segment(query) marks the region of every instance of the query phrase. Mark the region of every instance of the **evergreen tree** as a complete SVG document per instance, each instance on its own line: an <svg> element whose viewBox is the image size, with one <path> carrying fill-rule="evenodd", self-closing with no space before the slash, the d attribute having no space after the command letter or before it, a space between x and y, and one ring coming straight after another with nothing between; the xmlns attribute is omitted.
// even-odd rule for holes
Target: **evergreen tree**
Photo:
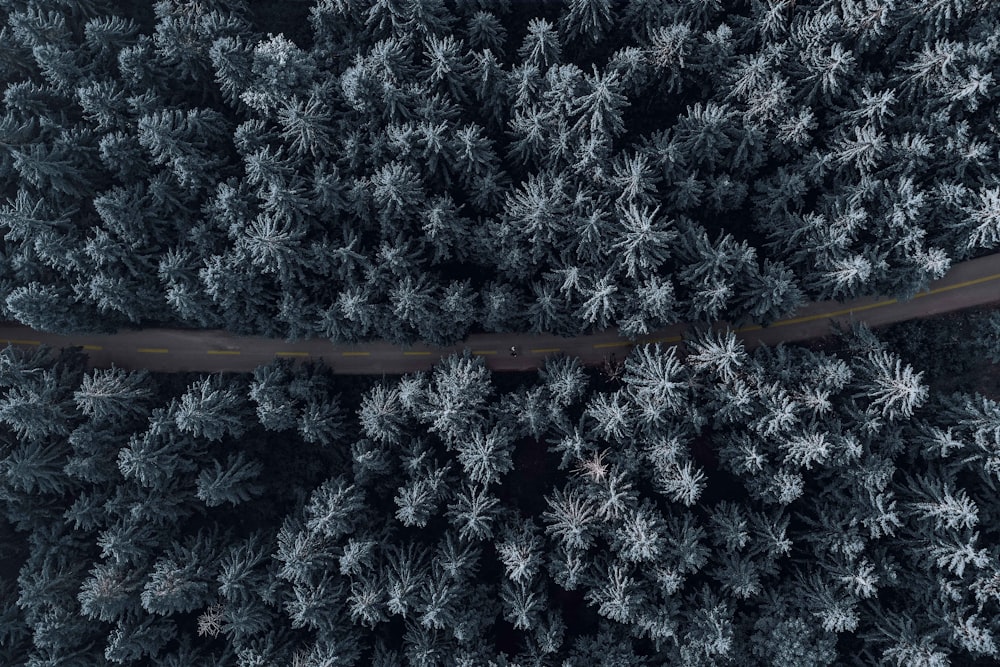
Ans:
<svg viewBox="0 0 1000 667"><path fill-rule="evenodd" d="M487 284L479 295L482 302L481 326L488 331L495 332L505 331L520 326L524 311L522 293L510 284L496 281Z"/></svg>
<svg viewBox="0 0 1000 667"><path fill-rule="evenodd" d="M279 360L265 366L258 366L254 371L254 379L250 386L249 396L257 405L256 411L258 420L265 429L279 431L294 428L296 416L294 400L287 391L287 384L291 381L290 364L287 360Z"/></svg>
<svg viewBox="0 0 1000 667"><path fill-rule="evenodd" d="M226 434L238 437L246 430L246 404L242 396L232 387L225 387L221 381L213 377L193 383L182 397L176 412L175 421L179 429L196 437L204 437L210 440L221 440Z"/></svg>
<svg viewBox="0 0 1000 667"><path fill-rule="evenodd" d="M676 348L662 349L660 344L637 346L625 361L625 371L622 379L643 423L656 427L664 424L671 414L679 413L684 403L688 385L683 366L676 354Z"/></svg>
<svg viewBox="0 0 1000 667"><path fill-rule="evenodd" d="M962 225L968 230L963 235L965 246L960 251L963 255L977 248L992 248L1000 244L1000 188L982 189L975 194L970 203L964 210L966 215Z"/></svg>
<svg viewBox="0 0 1000 667"><path fill-rule="evenodd" d="M476 12L469 18L465 28L466 39L472 49L482 51L489 50L493 52L502 52L504 43L507 37L507 31L497 16L493 12L480 10Z"/></svg>
<svg viewBox="0 0 1000 667"><path fill-rule="evenodd" d="M253 48L249 60L250 72L248 77L246 89L239 95L239 99L250 108L265 114L271 114L281 107L283 102L292 98L297 90L308 88L315 80L317 69L312 56L283 35L270 35L267 40L258 42ZM236 72L243 63L238 60L231 66ZM217 77L220 63L216 61Z"/></svg>
<svg viewBox="0 0 1000 667"><path fill-rule="evenodd" d="M262 492L263 487L253 482L264 470L260 463L246 460L242 453L230 454L224 466L217 460L213 462L214 469L204 469L199 473L196 484L197 489L196 496L211 508L226 503L237 505Z"/></svg>
<svg viewBox="0 0 1000 667"><path fill-rule="evenodd" d="M80 412L96 421L121 422L129 417L145 414L145 403L151 398L154 392L149 375L146 371L127 373L118 367L103 371L95 371L84 376L79 390L74 392L74 399Z"/></svg>
<svg viewBox="0 0 1000 667"><path fill-rule="evenodd" d="M879 351L868 354L865 375L872 385L864 394L872 399L868 407L868 411L877 411L892 421L899 416L908 417L913 414L914 409L920 406L927 397L927 387L921 384L922 373L916 372L909 366L903 367L900 359L884 351Z"/></svg>
<svg viewBox="0 0 1000 667"><path fill-rule="evenodd" d="M52 436L64 436L68 434L75 414L69 397L65 395L64 380L59 377L54 370L35 369L32 373L21 378L18 382L6 389L0 401L0 421L7 425L17 436L17 440L25 445L40 445ZM26 455L30 451L41 452L29 448L26 452L25 464L32 468L27 462L34 459L34 455Z"/></svg>
<svg viewBox="0 0 1000 667"><path fill-rule="evenodd" d="M518 55L522 61L541 69L545 69L560 62L561 56L561 45L558 33L554 25L544 18L532 18L528 23L526 35L518 51Z"/></svg>
<svg viewBox="0 0 1000 667"><path fill-rule="evenodd" d="M619 291L615 281L611 275L607 274L591 282L582 289L583 302L575 314L586 323L600 330L605 329L614 319L619 307L620 298L616 296Z"/></svg>
<svg viewBox="0 0 1000 667"><path fill-rule="evenodd" d="M85 580L78 596L82 612L89 618L112 623L123 617L126 613L138 611L134 593L138 590L141 584L141 571L132 571L116 564L101 563L90 570L90 576Z"/></svg>
<svg viewBox="0 0 1000 667"><path fill-rule="evenodd" d="M336 539L352 532L359 519L359 512L364 506L362 493L343 478L339 477L329 479L313 493L309 504L306 509L307 529L313 533Z"/></svg>
<svg viewBox="0 0 1000 667"><path fill-rule="evenodd" d="M475 482L487 485L500 481L500 478L511 470L513 466L511 459L511 433L505 429L495 427L488 432L474 431L468 441L457 444L457 457L468 478Z"/></svg>
<svg viewBox="0 0 1000 667"><path fill-rule="evenodd" d="M572 487L561 491L557 489L551 498L546 499L549 509L542 515L546 522L546 533L558 538L565 549L586 549L592 544L594 530L598 519L596 503L582 492L582 489Z"/></svg>
<svg viewBox="0 0 1000 667"><path fill-rule="evenodd" d="M137 120L138 141L149 153L154 163L170 166L182 186L197 189L205 187L209 182L206 175L220 169L227 161L223 156L210 149L221 144L228 128L223 115L211 109L190 109L186 113L178 109L172 109L143 116Z"/></svg>
<svg viewBox="0 0 1000 667"><path fill-rule="evenodd" d="M489 380L490 375L481 357L473 357L468 353L462 356L452 354L436 366L419 417L427 425L430 431L439 434L445 441L456 443L462 435L470 432L475 426L483 423L486 403L494 392ZM504 435L496 431L490 444L485 446L505 448Z"/></svg>
<svg viewBox="0 0 1000 667"><path fill-rule="evenodd" d="M303 409L297 423L298 432L306 442L326 446L333 445L344 438L347 431L345 425L343 412L337 396L332 399L309 399Z"/></svg>
<svg viewBox="0 0 1000 667"><path fill-rule="evenodd" d="M562 355L547 357L543 366L539 371L539 377L544 383L554 402L561 407L568 407L583 397L588 387L589 381L578 359Z"/></svg>
<svg viewBox="0 0 1000 667"><path fill-rule="evenodd" d="M381 384L376 384L371 390L364 395L358 412L359 422L366 436L374 440L389 443L399 442L406 419L406 410L400 401L400 397L398 389Z"/></svg>
<svg viewBox="0 0 1000 667"><path fill-rule="evenodd" d="M691 347L691 351L686 360L695 371L706 371L725 381L734 378L739 369L745 362L746 356L742 343L738 341L732 332L720 333L704 329L695 333L688 343Z"/></svg>
<svg viewBox="0 0 1000 667"><path fill-rule="evenodd" d="M659 211L659 207L651 211L647 209L638 210L634 204L630 204L629 208L621 212L620 224L625 228L620 240L611 247L620 251L621 262L630 278L634 278L640 275L644 276L657 271L663 262L670 257L669 247L678 234L670 229L661 221L655 219Z"/></svg>
<svg viewBox="0 0 1000 667"><path fill-rule="evenodd" d="M587 406L585 414L589 417L591 423L589 432L592 438L602 440L609 440L616 443L622 443L628 440L632 435L634 416L632 405L626 401L623 390L619 390L613 393L602 393L592 397Z"/></svg>
<svg viewBox="0 0 1000 667"><path fill-rule="evenodd" d="M48 190L70 196L82 196L90 191L80 165L74 163L70 147L57 144L47 145L42 142L34 142L23 147L10 150L14 167L24 182L41 191Z"/></svg>
<svg viewBox="0 0 1000 667"><path fill-rule="evenodd" d="M458 529L460 537L464 540L487 540L492 538L494 534L494 526L498 519L498 510L499 500L488 492L485 487L470 485L462 488L455 496L455 501L448 509L448 515L452 525Z"/></svg>
<svg viewBox="0 0 1000 667"><path fill-rule="evenodd" d="M629 104L627 98L621 94L622 85L620 75L616 72L599 73L595 66L591 75L585 77L588 92L579 97L574 103L574 113L579 116L574 128L579 131L587 130L599 138L620 136L625 130L622 112Z"/></svg>
<svg viewBox="0 0 1000 667"><path fill-rule="evenodd" d="M645 281L636 288L634 297L631 301L632 305L628 310L632 312L632 316L619 322L619 330L622 335L631 338L646 335L657 329L664 327L677 321L679 317L675 309L677 301L673 285L670 281L662 279L654 275Z"/></svg>
<svg viewBox="0 0 1000 667"><path fill-rule="evenodd" d="M746 289L741 296L745 304L743 308L754 322L765 325L791 313L805 303L805 295L797 283L793 273L784 265L764 260L760 273L754 272Z"/></svg>
<svg viewBox="0 0 1000 667"><path fill-rule="evenodd" d="M62 471L65 455L65 449L56 444L46 445L37 441L30 441L10 449L0 463L5 487L11 490L25 493L60 494L67 492L67 480Z"/></svg>
<svg viewBox="0 0 1000 667"><path fill-rule="evenodd" d="M614 18L612 3L608 0L565 0L566 7L560 21L560 27L563 33L572 38L579 36L586 37L589 42L598 42L612 25Z"/></svg>
<svg viewBox="0 0 1000 667"><path fill-rule="evenodd" d="M179 563L172 559L160 559L155 563L149 579L143 589L141 596L143 607L150 612L165 615L175 612L186 612L201 606L208 590L207 582L200 580L202 565L198 563Z"/></svg>
<svg viewBox="0 0 1000 667"><path fill-rule="evenodd" d="M115 628L108 637L108 643L103 656L112 663L127 664L157 654L160 650L176 637L176 626L171 620L156 616L146 616L140 621L140 614L130 614L119 620Z"/></svg>
<svg viewBox="0 0 1000 667"><path fill-rule="evenodd" d="M529 331L536 333L549 333L559 335L570 335L578 328L572 316L567 310L558 288L551 279L546 278L539 282L532 283L533 300L527 304L527 318L529 325Z"/></svg>

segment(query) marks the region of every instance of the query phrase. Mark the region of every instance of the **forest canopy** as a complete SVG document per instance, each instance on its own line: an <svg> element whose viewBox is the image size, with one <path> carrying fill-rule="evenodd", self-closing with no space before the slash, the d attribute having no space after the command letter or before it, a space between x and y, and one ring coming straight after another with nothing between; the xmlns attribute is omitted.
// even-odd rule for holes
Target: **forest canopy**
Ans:
<svg viewBox="0 0 1000 667"><path fill-rule="evenodd" d="M320 365L277 361L250 374L175 375L86 368L80 351L2 351L0 360L0 496L6 520L22 537L8 540L1 585L0 662L9 665L275 666L280 665L647 667L690 665L966 664L1000 657L1000 541L996 484L1000 475L1000 403L978 392L941 392L870 331L858 328L819 350L782 346L746 352L730 332L695 333L682 349L640 345L629 355L620 374L601 375L569 357L551 357L537 374L491 376L481 357L450 356L428 373L346 380Z"/></svg>
<svg viewBox="0 0 1000 667"><path fill-rule="evenodd" d="M1000 10L987 0L663 0L520 2L477 0L322 0L279 3L232 0L160 0L152 4L106 0L5 0L0 3L0 231L0 315L46 331L91 331L150 325L218 328L263 336L453 343L473 331L542 331L567 335L615 326L633 338L675 321L773 321L808 300L878 293L910 297L958 261L995 248L1000 240L996 80Z"/></svg>
<svg viewBox="0 0 1000 667"><path fill-rule="evenodd" d="M812 344L747 350L725 324L771 323L810 301L876 294L909 299L959 261L996 251L1000 241L1000 4L986 0L156 0L0 0L0 318L61 334L165 326L288 338L452 344L475 332L544 332L567 336L613 328L632 340L677 321L691 324L679 346L639 345L600 372L569 356L550 355L537 373L494 374L472 353L441 358L429 372L345 378L324 365L280 359L246 373L195 374L92 367L82 349L0 349L0 664L21 667L658 667L996 664L1000 659L1000 388L984 381L1000 359L1000 318L995 311L874 332L861 327Z"/></svg>

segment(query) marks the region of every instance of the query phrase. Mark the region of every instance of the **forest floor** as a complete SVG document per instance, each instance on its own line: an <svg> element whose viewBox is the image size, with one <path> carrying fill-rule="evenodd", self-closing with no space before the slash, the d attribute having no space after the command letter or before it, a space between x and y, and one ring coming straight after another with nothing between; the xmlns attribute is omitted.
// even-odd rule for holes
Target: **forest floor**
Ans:
<svg viewBox="0 0 1000 667"><path fill-rule="evenodd" d="M977 374L978 380L975 384L975 391L993 400L1000 401L1000 364L989 364L983 365Z"/></svg>
<svg viewBox="0 0 1000 667"><path fill-rule="evenodd" d="M978 357L965 364L965 369L957 373L942 373L936 379L937 389L947 392L956 391L965 391L974 392L996 401L1000 401L1000 364L992 362L988 359ZM960 313L953 313L935 319L948 326L961 326ZM980 312L997 311L1000 307L1000 300L976 310Z"/></svg>

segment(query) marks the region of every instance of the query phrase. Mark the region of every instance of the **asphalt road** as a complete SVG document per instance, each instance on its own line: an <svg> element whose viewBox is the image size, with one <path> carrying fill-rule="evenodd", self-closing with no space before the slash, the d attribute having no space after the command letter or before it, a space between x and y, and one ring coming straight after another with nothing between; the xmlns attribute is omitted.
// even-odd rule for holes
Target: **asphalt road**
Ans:
<svg viewBox="0 0 1000 667"><path fill-rule="evenodd" d="M13 323L0 324L0 343L28 346L48 345L54 347L81 346L88 355L91 367L144 368L153 371L249 371L276 358L320 359L339 374L397 374L431 368L440 357L466 349L485 357L487 366L494 371L529 370L539 367L546 356L561 353L577 356L587 365L600 365L612 352L621 360L635 343L677 344L688 325L679 324L634 341L621 338L615 330L571 338L536 334L475 334L462 343L447 348L420 344L407 347L381 342L352 345L335 345L323 339L289 342L268 338L237 336L218 330L149 329L124 331L111 335L60 335L44 333ZM874 326L1000 302L1000 253L955 265L945 277L931 284L928 290L905 302L878 296L842 302L816 302L803 307L795 315L765 327L750 325L735 330L747 347L818 338L829 332L832 323L864 322ZM518 357L509 355L511 345L518 347Z"/></svg>

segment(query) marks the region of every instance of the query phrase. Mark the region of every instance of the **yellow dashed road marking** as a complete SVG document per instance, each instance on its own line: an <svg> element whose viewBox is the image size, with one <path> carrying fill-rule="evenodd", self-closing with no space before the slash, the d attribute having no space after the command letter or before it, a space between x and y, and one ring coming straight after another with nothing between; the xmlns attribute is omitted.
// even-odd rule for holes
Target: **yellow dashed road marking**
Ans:
<svg viewBox="0 0 1000 667"><path fill-rule="evenodd" d="M562 348L537 348L528 350L532 353L551 353L560 352Z"/></svg>
<svg viewBox="0 0 1000 667"><path fill-rule="evenodd" d="M305 357L309 356L309 352L287 351L280 351L275 353L276 356L296 356Z"/></svg>
<svg viewBox="0 0 1000 667"><path fill-rule="evenodd" d="M241 354L241 351L237 350L207 350L206 353L212 355L237 355Z"/></svg>
<svg viewBox="0 0 1000 667"><path fill-rule="evenodd" d="M824 313L777 321L769 325L773 327L783 326L825 319L873 309L898 303L898 299L889 299L871 304Z"/></svg>
<svg viewBox="0 0 1000 667"><path fill-rule="evenodd" d="M404 351L403 354L407 356L429 356L433 354L432 352L428 351Z"/></svg>
<svg viewBox="0 0 1000 667"><path fill-rule="evenodd" d="M673 343L680 342L683 338L680 336L671 336L673 337L662 338L646 341L645 340L646 344L669 343Z"/></svg>
<svg viewBox="0 0 1000 667"><path fill-rule="evenodd" d="M488 355L495 354L498 352L495 350L473 350L471 353L475 355Z"/></svg>
<svg viewBox="0 0 1000 667"><path fill-rule="evenodd" d="M164 354L169 352L167 348L138 348L137 352L143 353Z"/></svg>
<svg viewBox="0 0 1000 667"><path fill-rule="evenodd" d="M39 341L28 340L12 339L3 339L4 342L14 345L26 345L37 346L42 343Z"/></svg>
<svg viewBox="0 0 1000 667"><path fill-rule="evenodd" d="M769 326L772 327L783 326L802 323L845 315L869 310L899 303L898 299L886 299L872 304L812 315L776 321ZM913 298L920 298L991 281L1000 279L1000 274L995 274L987 276L937 288L916 294ZM751 325L735 330L741 332L763 329L758 325Z"/></svg>
<svg viewBox="0 0 1000 667"><path fill-rule="evenodd" d="M370 356L371 352L353 351L348 351L342 352L342 356Z"/></svg>
<svg viewBox="0 0 1000 667"><path fill-rule="evenodd" d="M941 287L917 294L914 298L917 298L927 296L944 292L990 281L1000 279L1000 274L994 274L992 275L957 283L953 285Z"/></svg>
<svg viewBox="0 0 1000 667"><path fill-rule="evenodd" d="M85 350L94 351L98 351L103 350L103 347L98 345L84 345L81 347Z"/></svg>
<svg viewBox="0 0 1000 667"><path fill-rule="evenodd" d="M593 345L594 348L600 348L621 347L630 346L633 344L628 341L617 342L596 344Z"/></svg>

